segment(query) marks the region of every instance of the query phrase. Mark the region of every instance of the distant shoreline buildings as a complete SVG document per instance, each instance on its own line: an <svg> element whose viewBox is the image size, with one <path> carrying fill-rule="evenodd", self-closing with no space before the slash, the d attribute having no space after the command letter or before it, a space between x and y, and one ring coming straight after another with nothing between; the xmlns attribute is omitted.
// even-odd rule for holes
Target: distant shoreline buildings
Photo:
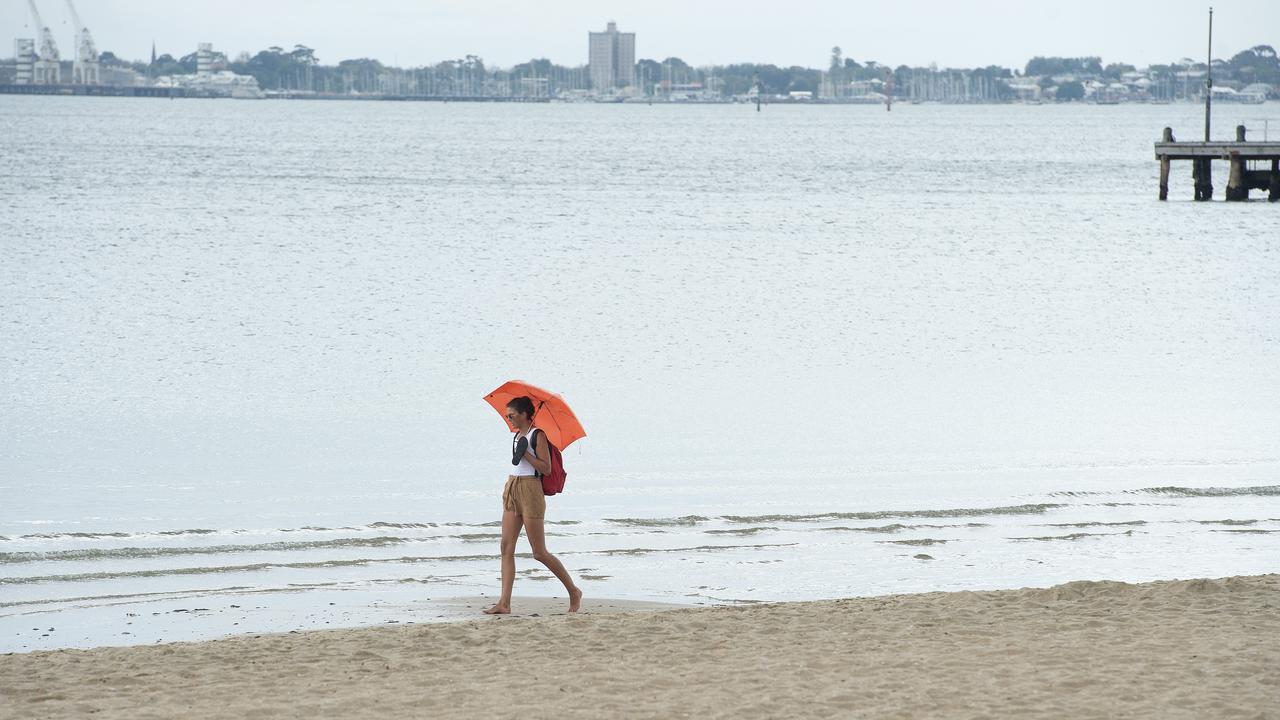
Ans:
<svg viewBox="0 0 1280 720"><path fill-rule="evenodd" d="M149 72L145 75L120 63L104 62L110 53L99 53L90 30L82 21L72 0L66 0L75 31L73 61L63 61L52 28L42 18L35 0L27 1L39 42L34 38L15 38L11 69L0 66L0 91L12 93L69 94L120 94L252 98L263 97L255 77L240 75L215 66L217 58L210 43L200 43L195 54L196 66L191 74L170 74L154 77ZM156 62L153 49L152 66Z"/></svg>
<svg viewBox="0 0 1280 720"><path fill-rule="evenodd" d="M196 63L195 72L187 74L169 74L150 77L131 68L102 64L95 50L93 62L88 62L82 54L76 61L62 61L55 43L45 40L37 52L34 38L17 38L14 42L15 50L11 78L0 77L0 91L12 94L59 94L218 97L253 99L264 97L255 77L228 71L213 50L211 43L200 43L195 54ZM88 34L85 29L80 34L83 39ZM48 28L43 28L42 33L48 35Z"/></svg>
<svg viewBox="0 0 1280 720"><path fill-rule="evenodd" d="M221 55L215 52L211 43L198 43L196 55L196 72L192 74L165 75L157 77L152 84L155 87L164 87L184 90L185 94L203 97L227 97L241 99L259 99L264 97L256 79L250 75L243 75L227 70Z"/></svg>
<svg viewBox="0 0 1280 720"><path fill-rule="evenodd" d="M68 0L75 30L75 60L62 60L53 33L29 0L38 38L15 38L13 59L0 62L0 93L196 97L447 100L451 101L772 102L827 104L933 103L1030 103L1076 101L1104 104L1203 100L1209 66L1189 60L1142 69L1122 64L1102 65L1100 58L1033 58L1022 72L994 66L968 69L897 66L854 62L834 47L828 69L745 64L693 68L678 58L636 59L636 32L620 32L615 21L608 22L604 31L589 31L586 64L567 68L541 58L508 69L487 67L477 55L417 68L391 68L373 59L345 60L335 65L321 65L311 49L297 44L291 51L276 47L232 59L201 42L194 53L177 58L152 54L150 62L125 62L109 52L98 53L92 36ZM1261 45L1212 63L1214 102L1260 103L1271 97L1280 98L1280 62L1273 47Z"/></svg>

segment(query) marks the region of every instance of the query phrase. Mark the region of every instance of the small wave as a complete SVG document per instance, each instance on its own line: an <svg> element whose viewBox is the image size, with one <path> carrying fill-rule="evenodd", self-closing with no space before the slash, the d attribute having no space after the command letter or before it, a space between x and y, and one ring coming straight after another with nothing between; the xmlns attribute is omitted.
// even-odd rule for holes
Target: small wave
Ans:
<svg viewBox="0 0 1280 720"><path fill-rule="evenodd" d="M433 523L401 523L385 522L379 521L370 524L366 527L378 529L432 529L438 526Z"/></svg>
<svg viewBox="0 0 1280 720"><path fill-rule="evenodd" d="M242 529L229 529L221 530L202 528L131 532L73 532L28 534L8 539L31 540L85 539L91 540L102 539L130 539L164 537L176 537L192 535L201 536L219 534L236 535L256 532ZM335 531L331 528L307 526L302 528L287 528L277 529L270 532L288 533L306 531ZM349 531L355 528L342 528Z"/></svg>
<svg viewBox="0 0 1280 720"><path fill-rule="evenodd" d="M88 573L0 578L0 585L20 585L50 582L76 582L130 578L145 578L181 575L218 574L241 572L252 572L273 569L308 569L364 566L386 564L409 564L427 562L458 562L499 560L501 555L493 554L478 555L405 557L393 558L368 558L303 562L259 563L227 566L187 567L145 570ZM532 555L518 552L517 557L531 559Z"/></svg>
<svg viewBox="0 0 1280 720"><path fill-rule="evenodd" d="M501 527L503 521L499 520L494 520L476 524L455 522L444 523L445 526L452 527L467 527L480 528ZM565 526L581 524L581 521L573 520L545 520L544 525L560 525Z"/></svg>
<svg viewBox="0 0 1280 720"><path fill-rule="evenodd" d="M572 554L632 555L639 555L659 553L694 552L709 552L726 550L775 548L797 546L799 543L780 543L775 544L725 545L706 545L689 547L669 548L637 548L591 551Z"/></svg>
<svg viewBox="0 0 1280 720"><path fill-rule="evenodd" d="M233 586L222 588L217 588L189 591L170 591L135 593L96 595L56 598L46 598L25 600L9 602L0 602L0 609L37 605L60 605L87 602L110 601L127 601L141 599L168 598L173 599L230 593L259 592L259 590L249 586Z"/></svg>
<svg viewBox="0 0 1280 720"><path fill-rule="evenodd" d="M708 534L722 534L740 536L744 536L757 534L761 532L772 531L776 531L780 528L769 526L752 527L736 529L714 529L703 531Z"/></svg>
<svg viewBox="0 0 1280 720"><path fill-rule="evenodd" d="M18 539L52 539L73 538L86 539L109 538L123 538L132 537L132 534L119 532L107 533L75 532L69 533L39 533L23 535Z"/></svg>
<svg viewBox="0 0 1280 720"><path fill-rule="evenodd" d="M1280 485L1272 485L1270 486L1259 486L1230 488L1216 487L1196 488L1173 486L1146 488L1133 492L1176 497L1220 497L1243 496L1280 496Z"/></svg>
<svg viewBox="0 0 1280 720"><path fill-rule="evenodd" d="M1225 519L1223 520L1199 520L1194 522L1201 524L1238 526L1255 525L1259 520L1245 520Z"/></svg>
<svg viewBox="0 0 1280 720"><path fill-rule="evenodd" d="M875 520L897 518L936 518L1002 515L1042 514L1049 510L1066 506L1058 503L1024 504L1023 505L980 508L962 508L938 510L906 510L863 512L826 513L795 515L723 516L724 520L737 523L808 522L839 520Z"/></svg>
<svg viewBox="0 0 1280 720"><path fill-rule="evenodd" d="M711 520L709 517L695 515L673 518L604 518L605 522L628 526L641 527L668 527L681 526L688 527Z"/></svg>
<svg viewBox="0 0 1280 720"><path fill-rule="evenodd" d="M815 528L815 532L833 531L879 533L895 533L902 530L927 529L969 528L982 527L989 527L989 523L981 523L972 522L968 523L948 524L904 524L894 523L889 525L856 527L848 526L834 526Z"/></svg>
<svg viewBox="0 0 1280 720"><path fill-rule="evenodd" d="M1046 541L1065 540L1072 541L1090 537L1127 536L1131 536L1134 532L1130 530L1119 533L1089 533L1085 532L1051 536L1021 537L1008 538L1014 541Z"/></svg>
<svg viewBox="0 0 1280 720"><path fill-rule="evenodd" d="M1136 520L1134 521L1100 522L1059 523L1051 523L1043 524L1044 527L1070 527L1074 528L1095 527L1130 526L1141 526L1147 524L1148 521Z"/></svg>
<svg viewBox="0 0 1280 720"><path fill-rule="evenodd" d="M1212 532L1222 532L1242 534L1267 534L1280 532L1280 529L1237 528L1222 528L1220 529L1213 529Z"/></svg>
<svg viewBox="0 0 1280 720"><path fill-rule="evenodd" d="M194 555L225 554L268 551L290 551L350 547L385 547L412 541L405 538L384 536L371 538L348 538L318 541L281 542L241 545L221 545L201 547L138 547L116 548L89 548L69 550L37 551L0 553L0 564L14 564L50 561L111 560L149 558Z"/></svg>
<svg viewBox="0 0 1280 720"><path fill-rule="evenodd" d="M454 527L501 527L501 520L473 525L462 523L433 523L411 522L401 523L381 521L358 527L338 527L306 526L294 528L279 528L268 530L222 529L197 528L130 532L79 532L35 533L16 536L0 536L0 541L77 539L84 540L163 538L184 536L231 535L310 532L361 532L367 530L429 530L443 526ZM579 525L582 521L572 520L546 521L546 525Z"/></svg>
<svg viewBox="0 0 1280 720"><path fill-rule="evenodd" d="M131 578L146 578L179 575L219 574L242 572L252 572L275 569L309 569L370 566L374 565L494 561L501 559L499 554L475 554L471 555L411 556L392 558L360 558L344 560L321 560L305 562L269 562L223 566L184 567L142 570L15 577L0 577L0 586L63 582L77 582ZM730 550L793 547L799 543L780 543L776 544L715 545L672 548L635 548L603 550L561 551L558 555L639 555L660 553L711 552ZM516 553L520 559L532 559L531 553Z"/></svg>
<svg viewBox="0 0 1280 720"><path fill-rule="evenodd" d="M919 524L907 526L914 529L919 528L939 529L950 528L961 528L990 527L990 523L971 522L966 523L948 524L939 525L935 524Z"/></svg>
<svg viewBox="0 0 1280 720"><path fill-rule="evenodd" d="M920 539L894 540L887 540L877 541L878 543L887 544L893 544L911 546L930 546L942 544L946 544L950 540L942 539L922 538Z"/></svg>
<svg viewBox="0 0 1280 720"><path fill-rule="evenodd" d="M168 530L145 533L110 532L77 532L55 533L41 533L24 535L19 539L64 539L68 538L83 539L124 538L151 536L164 536L168 537L190 535L203 535L214 534L220 531L209 529L195 528L191 529Z"/></svg>
<svg viewBox="0 0 1280 720"><path fill-rule="evenodd" d="M821 532L829 531L852 532L881 533L893 533L907 529L911 529L915 526L894 523L888 525L864 527L838 526L832 526L819 528L815 528L814 531Z"/></svg>
<svg viewBox="0 0 1280 720"><path fill-rule="evenodd" d="M431 584L450 583L454 582L454 576L426 576L422 577L413 577L386 579L378 579L366 581L371 584Z"/></svg>
<svg viewBox="0 0 1280 720"><path fill-rule="evenodd" d="M1199 488L1176 486L1167 486L1122 490L1119 494L1136 494L1181 497L1265 496L1280 496L1280 485L1265 486L1235 487L1211 487ZM1049 497L1085 497L1115 494L1115 491L1057 491L1049 493ZM1127 503L1099 503L1103 505L1123 505Z"/></svg>

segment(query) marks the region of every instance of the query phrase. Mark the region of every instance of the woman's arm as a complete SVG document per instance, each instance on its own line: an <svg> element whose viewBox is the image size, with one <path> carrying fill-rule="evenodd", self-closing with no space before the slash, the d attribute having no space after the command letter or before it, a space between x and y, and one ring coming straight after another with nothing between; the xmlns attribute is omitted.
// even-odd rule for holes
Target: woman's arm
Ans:
<svg viewBox="0 0 1280 720"><path fill-rule="evenodd" d="M534 467L539 473L545 475L550 474L551 470L550 459L550 454L546 449L548 441L544 432L538 431L531 433L530 452L526 453L525 457ZM540 458L532 452L536 443L539 446L545 459ZM537 433L541 433L540 437Z"/></svg>

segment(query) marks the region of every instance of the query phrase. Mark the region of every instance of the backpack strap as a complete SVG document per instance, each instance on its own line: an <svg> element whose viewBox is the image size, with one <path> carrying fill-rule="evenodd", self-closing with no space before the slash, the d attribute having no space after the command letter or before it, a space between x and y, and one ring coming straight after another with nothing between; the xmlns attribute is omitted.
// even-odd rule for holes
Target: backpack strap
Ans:
<svg viewBox="0 0 1280 720"><path fill-rule="evenodd" d="M528 435L530 444L530 450L535 457L540 457L537 451L537 440L538 434L542 432L541 430L535 427L530 432ZM538 472L535 466L535 474L540 480L542 477L542 473Z"/></svg>

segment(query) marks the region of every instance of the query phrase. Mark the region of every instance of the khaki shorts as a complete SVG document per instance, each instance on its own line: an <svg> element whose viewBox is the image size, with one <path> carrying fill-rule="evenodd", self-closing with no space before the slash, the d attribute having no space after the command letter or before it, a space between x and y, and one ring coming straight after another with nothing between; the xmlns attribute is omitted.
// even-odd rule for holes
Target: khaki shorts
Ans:
<svg viewBox="0 0 1280 720"><path fill-rule="evenodd" d="M517 476L511 475L508 479L503 491L503 509L520 515L527 519L545 519L546 502L541 481L537 476Z"/></svg>

